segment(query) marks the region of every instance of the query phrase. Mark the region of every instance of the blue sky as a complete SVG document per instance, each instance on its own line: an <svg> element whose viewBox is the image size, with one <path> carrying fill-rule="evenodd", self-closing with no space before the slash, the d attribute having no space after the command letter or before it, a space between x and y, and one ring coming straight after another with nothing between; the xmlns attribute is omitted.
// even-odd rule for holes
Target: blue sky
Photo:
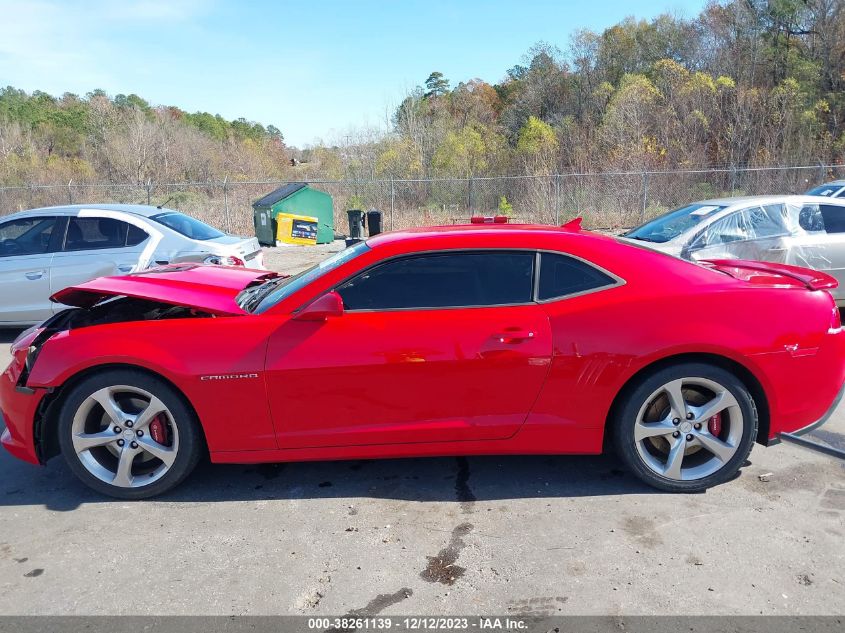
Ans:
<svg viewBox="0 0 845 633"><path fill-rule="evenodd" d="M476 77L491 82L499 81L536 41L544 40L565 49L571 33L584 27L599 31L630 15L647 19L667 11L692 18L705 4L704 0L662 0L573 2L544 0L441 1L309 0L287 1L161 0L0 0L0 83L32 91L85 93L99 87L111 94L134 92L156 104L175 105L190 111L205 110L231 119L241 116L280 128L288 143L303 147L317 140L336 141L353 127L384 127L387 116L411 88L422 83L431 71L440 70L454 84Z"/></svg>

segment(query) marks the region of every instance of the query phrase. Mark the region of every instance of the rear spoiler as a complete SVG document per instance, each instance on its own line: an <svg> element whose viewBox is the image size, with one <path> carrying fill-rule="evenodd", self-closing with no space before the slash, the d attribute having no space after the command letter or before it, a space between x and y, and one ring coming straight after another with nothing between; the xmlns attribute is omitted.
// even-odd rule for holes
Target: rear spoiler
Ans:
<svg viewBox="0 0 845 633"><path fill-rule="evenodd" d="M747 260L734 260L718 259L716 260L701 260L699 263L709 266L732 276L737 277L735 273L739 272L741 277L745 276L740 271L749 271L789 278L800 283L810 290L819 290L832 289L838 287L838 280L828 274L818 271L800 267L776 263Z"/></svg>

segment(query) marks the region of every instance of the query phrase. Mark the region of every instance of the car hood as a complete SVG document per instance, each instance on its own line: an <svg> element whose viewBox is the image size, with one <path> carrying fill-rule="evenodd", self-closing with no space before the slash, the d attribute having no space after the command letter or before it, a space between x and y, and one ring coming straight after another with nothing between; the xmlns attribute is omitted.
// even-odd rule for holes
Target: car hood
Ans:
<svg viewBox="0 0 845 633"><path fill-rule="evenodd" d="M54 302L77 307L88 308L110 297L125 296L192 308L217 315L243 315L248 313L237 305L236 297L247 286L278 276L275 272L259 271L241 268L191 264L165 266L123 276L103 277L59 291L50 298Z"/></svg>

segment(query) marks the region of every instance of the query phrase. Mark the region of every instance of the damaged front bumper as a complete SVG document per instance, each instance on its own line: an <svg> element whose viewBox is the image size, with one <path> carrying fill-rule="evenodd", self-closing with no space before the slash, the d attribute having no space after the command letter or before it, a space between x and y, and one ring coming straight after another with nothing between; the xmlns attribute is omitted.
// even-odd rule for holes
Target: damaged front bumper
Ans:
<svg viewBox="0 0 845 633"><path fill-rule="evenodd" d="M17 338L11 347L12 359L8 367L0 375L0 424L3 428L0 438L0 444L15 457L34 464L41 463L37 450L38 443L35 436L35 423L41 403L48 390L43 388L33 389L25 384L28 371L28 359L35 359L31 352L31 347L42 330L36 328L32 328Z"/></svg>
<svg viewBox="0 0 845 633"><path fill-rule="evenodd" d="M34 423L37 411L45 390L39 390L34 394L27 394L10 390L0 382L0 424L4 427L0 436L0 444L13 456L24 461L37 465L42 463L37 451L36 444ZM14 394L12 398L7 396Z"/></svg>

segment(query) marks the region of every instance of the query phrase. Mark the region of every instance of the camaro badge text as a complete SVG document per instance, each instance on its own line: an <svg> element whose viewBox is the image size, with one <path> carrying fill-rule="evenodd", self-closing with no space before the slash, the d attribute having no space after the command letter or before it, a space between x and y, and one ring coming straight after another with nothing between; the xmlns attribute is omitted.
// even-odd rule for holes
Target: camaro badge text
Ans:
<svg viewBox="0 0 845 633"><path fill-rule="evenodd" d="M259 377L257 373L245 373L241 374L233 374L213 375L201 376L200 379L202 381L223 380L240 379L246 379L257 378Z"/></svg>

